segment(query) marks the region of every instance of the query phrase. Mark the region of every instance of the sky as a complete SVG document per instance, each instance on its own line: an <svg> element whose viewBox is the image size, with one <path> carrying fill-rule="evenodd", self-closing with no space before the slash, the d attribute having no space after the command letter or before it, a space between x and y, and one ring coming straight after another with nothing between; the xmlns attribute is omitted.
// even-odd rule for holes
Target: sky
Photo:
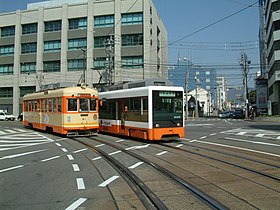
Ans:
<svg viewBox="0 0 280 210"><path fill-rule="evenodd" d="M258 1L254 0L153 0L158 13L168 32L168 42L166 45L168 48L168 65L171 66L177 64L178 57L191 59L194 66L203 66L216 68L219 76L225 76L229 85L236 86L242 86L242 74L240 64L241 51L245 52L251 61L251 65L249 73L249 86L253 86L255 73L259 68L260 64L259 57L258 39L259 29L259 14ZM18 9L26 9L27 3L38 2L42 0L0 0L0 13L14 11Z"/></svg>

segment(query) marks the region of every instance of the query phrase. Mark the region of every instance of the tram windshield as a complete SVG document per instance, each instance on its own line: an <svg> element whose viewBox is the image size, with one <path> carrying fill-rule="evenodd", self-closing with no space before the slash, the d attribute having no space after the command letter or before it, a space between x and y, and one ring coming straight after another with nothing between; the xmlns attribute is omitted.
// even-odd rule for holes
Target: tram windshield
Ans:
<svg viewBox="0 0 280 210"><path fill-rule="evenodd" d="M183 118L183 92L179 91L153 91L153 116L154 122L161 121L168 121L171 123L177 123L177 121L181 121Z"/></svg>

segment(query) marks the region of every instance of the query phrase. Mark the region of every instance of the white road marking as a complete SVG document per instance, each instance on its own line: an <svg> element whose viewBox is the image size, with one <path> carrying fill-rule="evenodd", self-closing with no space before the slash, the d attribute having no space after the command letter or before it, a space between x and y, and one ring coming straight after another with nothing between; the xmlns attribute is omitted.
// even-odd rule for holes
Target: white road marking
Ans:
<svg viewBox="0 0 280 210"><path fill-rule="evenodd" d="M279 136L275 139L280 139L280 136Z"/></svg>
<svg viewBox="0 0 280 210"><path fill-rule="evenodd" d="M78 151L73 151L74 154L77 153L88 150L87 148L83 148L85 149L76 150Z"/></svg>
<svg viewBox="0 0 280 210"><path fill-rule="evenodd" d="M210 136L218 135L216 134L218 133L214 133L210 134Z"/></svg>
<svg viewBox="0 0 280 210"><path fill-rule="evenodd" d="M248 132L240 132L235 135L243 135L247 133Z"/></svg>
<svg viewBox="0 0 280 210"><path fill-rule="evenodd" d="M58 146L61 147L61 144L57 143L54 143Z"/></svg>
<svg viewBox="0 0 280 210"><path fill-rule="evenodd" d="M61 157L59 156L53 156L55 157L51 157L46 159L41 160L41 162L45 162L59 158Z"/></svg>
<svg viewBox="0 0 280 210"><path fill-rule="evenodd" d="M116 141L114 142L123 142L125 140L121 139Z"/></svg>
<svg viewBox="0 0 280 210"><path fill-rule="evenodd" d="M69 151L65 148L61 148L61 149L63 152L67 152Z"/></svg>
<svg viewBox="0 0 280 210"><path fill-rule="evenodd" d="M130 150L135 149L133 150L137 149L140 149L145 148L149 146L150 146L150 144L146 144L146 145L135 146L124 149L126 150Z"/></svg>
<svg viewBox="0 0 280 210"><path fill-rule="evenodd" d="M76 209L83 203L88 199L85 198L80 198L68 207L64 210L75 210Z"/></svg>
<svg viewBox="0 0 280 210"><path fill-rule="evenodd" d="M225 147L231 148L238 149L242 150L247 151L258 153L272 156L279 157L280 157L280 155L275 154L271 153L264 152L250 149L238 147L227 145L216 143L202 141L196 140L193 141L198 142L200 143L213 145Z"/></svg>
<svg viewBox="0 0 280 210"><path fill-rule="evenodd" d="M103 182L99 185L101 187L105 187L106 186L119 177L120 176L112 176L112 177Z"/></svg>
<svg viewBox="0 0 280 210"><path fill-rule="evenodd" d="M9 129L5 129L5 131L7 131L9 133L17 133L17 131Z"/></svg>
<svg viewBox="0 0 280 210"><path fill-rule="evenodd" d="M79 190L85 189L85 186L83 178L76 178L77 186Z"/></svg>
<svg viewBox="0 0 280 210"><path fill-rule="evenodd" d="M182 147L183 145L184 144L180 144L175 147L179 148L177 147Z"/></svg>
<svg viewBox="0 0 280 210"><path fill-rule="evenodd" d="M3 134L4 134L4 135L8 133L1 131L0 130L0 135Z"/></svg>
<svg viewBox="0 0 280 210"><path fill-rule="evenodd" d="M256 134L255 137L262 137L266 134Z"/></svg>
<svg viewBox="0 0 280 210"><path fill-rule="evenodd" d="M98 145L94 146L96 147L101 147L106 145L104 144L100 144Z"/></svg>
<svg viewBox="0 0 280 210"><path fill-rule="evenodd" d="M99 157L94 158L91 160L96 160L101 159L100 155Z"/></svg>
<svg viewBox="0 0 280 210"><path fill-rule="evenodd" d="M110 156L116 154L120 153L122 151L120 150L110 153L109 154Z"/></svg>
<svg viewBox="0 0 280 210"><path fill-rule="evenodd" d="M67 155L68 159L70 160L74 160L73 156L71 155Z"/></svg>
<svg viewBox="0 0 280 210"><path fill-rule="evenodd" d="M206 136L202 136L204 137L200 137L200 139L204 139L208 137Z"/></svg>
<svg viewBox="0 0 280 210"><path fill-rule="evenodd" d="M127 168L132 169L133 169L139 166L145 162L138 162L133 165Z"/></svg>
<svg viewBox="0 0 280 210"><path fill-rule="evenodd" d="M0 173L8 171L13 170L24 167L24 165L19 165L17 166L16 166L4 169L0 170Z"/></svg>
<svg viewBox="0 0 280 210"><path fill-rule="evenodd" d="M73 170L76 172L80 171L80 169L78 165L79 164L72 164Z"/></svg>
<svg viewBox="0 0 280 210"><path fill-rule="evenodd" d="M155 155L159 156L164 154L168 152L166 151L162 151L164 152L161 152Z"/></svg>
<svg viewBox="0 0 280 210"><path fill-rule="evenodd" d="M225 137L225 139L237 141L246 142L250 143L259 144L265 145L272 146L280 147L280 145L276 144L268 143L264 142L252 141L240 139L233 138Z"/></svg>
<svg viewBox="0 0 280 210"><path fill-rule="evenodd" d="M47 150L48 149L44 149L42 150L33 151L29 152L16 154L2 157L1 159L0 157L0 160L5 159L9 159L23 156L36 153L42 152Z"/></svg>

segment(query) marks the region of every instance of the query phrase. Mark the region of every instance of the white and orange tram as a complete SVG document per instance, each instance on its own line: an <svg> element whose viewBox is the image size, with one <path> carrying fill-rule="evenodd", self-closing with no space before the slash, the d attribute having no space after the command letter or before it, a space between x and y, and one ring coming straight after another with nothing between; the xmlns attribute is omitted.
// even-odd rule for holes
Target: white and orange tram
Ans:
<svg viewBox="0 0 280 210"><path fill-rule="evenodd" d="M117 90L99 93L100 105L99 122L99 131L102 132L133 137L145 140L170 140L184 137L184 103L183 99L184 95L184 90L182 87L164 86L146 86L136 88Z"/></svg>
<svg viewBox="0 0 280 210"><path fill-rule="evenodd" d="M23 125L32 127L32 128L50 132L52 132L69 136L74 135L90 135L96 133L99 127L98 116L98 91L95 89L83 86L78 86L74 87L67 87L28 94L23 97Z"/></svg>

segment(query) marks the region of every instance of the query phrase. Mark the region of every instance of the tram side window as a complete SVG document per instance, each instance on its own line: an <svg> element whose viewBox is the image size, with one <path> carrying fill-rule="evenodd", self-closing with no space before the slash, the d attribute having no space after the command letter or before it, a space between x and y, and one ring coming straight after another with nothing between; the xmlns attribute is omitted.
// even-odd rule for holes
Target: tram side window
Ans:
<svg viewBox="0 0 280 210"><path fill-rule="evenodd" d="M77 111L77 99L67 99L68 105L67 104L68 111Z"/></svg>
<svg viewBox="0 0 280 210"><path fill-rule="evenodd" d="M80 98L79 100L80 104L80 111L83 112L88 112L89 110L88 103L88 99L84 99Z"/></svg>
<svg viewBox="0 0 280 210"><path fill-rule="evenodd" d="M48 99L48 111L51 112L53 111L52 100L53 99Z"/></svg>
<svg viewBox="0 0 280 210"><path fill-rule="evenodd" d="M28 110L29 112L32 111L32 101L28 101Z"/></svg>
<svg viewBox="0 0 280 210"><path fill-rule="evenodd" d="M55 98L52 99L53 108L53 112L57 112L57 99Z"/></svg>
<svg viewBox="0 0 280 210"><path fill-rule="evenodd" d="M62 110L62 99L60 98L57 99L57 104L58 112L61 112Z"/></svg>
<svg viewBox="0 0 280 210"><path fill-rule="evenodd" d="M112 101L110 100L106 100L106 101L101 104L103 105L101 105L99 110L100 112L100 118L103 119L115 119L116 117L116 103L113 99Z"/></svg>
<svg viewBox="0 0 280 210"><path fill-rule="evenodd" d="M47 105L46 100L47 99L42 99L42 112L46 112L47 108L46 110L46 103Z"/></svg>
<svg viewBox="0 0 280 210"><path fill-rule="evenodd" d="M96 111L96 99L90 99L90 111Z"/></svg>

